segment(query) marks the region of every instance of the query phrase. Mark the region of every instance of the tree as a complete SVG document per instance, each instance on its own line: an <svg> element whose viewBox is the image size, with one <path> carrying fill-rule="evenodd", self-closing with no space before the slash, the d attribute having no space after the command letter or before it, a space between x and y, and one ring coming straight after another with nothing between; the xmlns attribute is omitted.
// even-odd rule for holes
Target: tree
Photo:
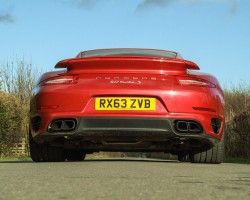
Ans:
<svg viewBox="0 0 250 200"><path fill-rule="evenodd" d="M29 108L31 93L37 79L38 74L36 69L29 63L24 60L26 59L17 59L16 62L7 62L4 64L0 65L0 129L0 154L8 154L9 149L14 142L18 139L16 138L25 137L27 142L28 133L29 115Z"/></svg>

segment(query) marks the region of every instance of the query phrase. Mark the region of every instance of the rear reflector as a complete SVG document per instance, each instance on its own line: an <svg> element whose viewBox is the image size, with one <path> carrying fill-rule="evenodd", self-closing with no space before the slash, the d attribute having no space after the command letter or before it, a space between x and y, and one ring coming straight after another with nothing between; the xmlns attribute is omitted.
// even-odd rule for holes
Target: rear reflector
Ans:
<svg viewBox="0 0 250 200"><path fill-rule="evenodd" d="M44 110L51 109L55 109L59 107L58 105L50 105L48 106L44 106L38 107L38 110Z"/></svg>
<svg viewBox="0 0 250 200"><path fill-rule="evenodd" d="M193 107L194 110L206 111L211 112L216 112L216 110L211 108L199 107Z"/></svg>

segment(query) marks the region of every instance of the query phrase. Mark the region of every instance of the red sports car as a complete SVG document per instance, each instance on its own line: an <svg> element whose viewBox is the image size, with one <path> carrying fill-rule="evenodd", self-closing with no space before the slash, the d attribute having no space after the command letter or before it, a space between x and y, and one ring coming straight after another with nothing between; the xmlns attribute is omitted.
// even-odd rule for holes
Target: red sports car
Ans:
<svg viewBox="0 0 250 200"><path fill-rule="evenodd" d="M80 52L77 57L60 61L54 67L61 70L46 73L42 75L33 91L30 110L30 154L33 161L77 161L84 160L86 154L101 151L138 152L163 152L177 155L180 161L190 161L194 163L219 163L223 162L224 146L223 128L224 124L224 99L223 92L216 78L210 74L197 72L200 68L194 63L183 59L180 54L170 51L150 49L100 49Z"/></svg>

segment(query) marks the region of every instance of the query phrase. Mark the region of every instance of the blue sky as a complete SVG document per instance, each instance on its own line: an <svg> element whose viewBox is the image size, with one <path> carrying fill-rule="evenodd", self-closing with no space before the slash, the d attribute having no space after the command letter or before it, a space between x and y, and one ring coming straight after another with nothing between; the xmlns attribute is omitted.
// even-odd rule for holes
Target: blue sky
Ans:
<svg viewBox="0 0 250 200"><path fill-rule="evenodd" d="M55 64L62 59L76 56L80 51L101 48L131 47L165 49L180 52L184 58L195 62L200 66L201 70L215 75L223 85L242 82L250 83L250 0L244 0L45 0L41 1L27 0L0 0L0 64L22 57L43 71L52 70Z"/></svg>

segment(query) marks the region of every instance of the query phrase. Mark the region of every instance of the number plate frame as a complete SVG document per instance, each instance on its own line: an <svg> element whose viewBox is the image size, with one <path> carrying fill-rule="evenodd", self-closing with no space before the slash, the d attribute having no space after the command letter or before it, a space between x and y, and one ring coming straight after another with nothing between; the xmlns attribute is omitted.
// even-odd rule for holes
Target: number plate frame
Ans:
<svg viewBox="0 0 250 200"><path fill-rule="evenodd" d="M152 111L156 110L156 100L155 98L139 97L96 97L95 100L95 110L126 110L145 111Z"/></svg>

